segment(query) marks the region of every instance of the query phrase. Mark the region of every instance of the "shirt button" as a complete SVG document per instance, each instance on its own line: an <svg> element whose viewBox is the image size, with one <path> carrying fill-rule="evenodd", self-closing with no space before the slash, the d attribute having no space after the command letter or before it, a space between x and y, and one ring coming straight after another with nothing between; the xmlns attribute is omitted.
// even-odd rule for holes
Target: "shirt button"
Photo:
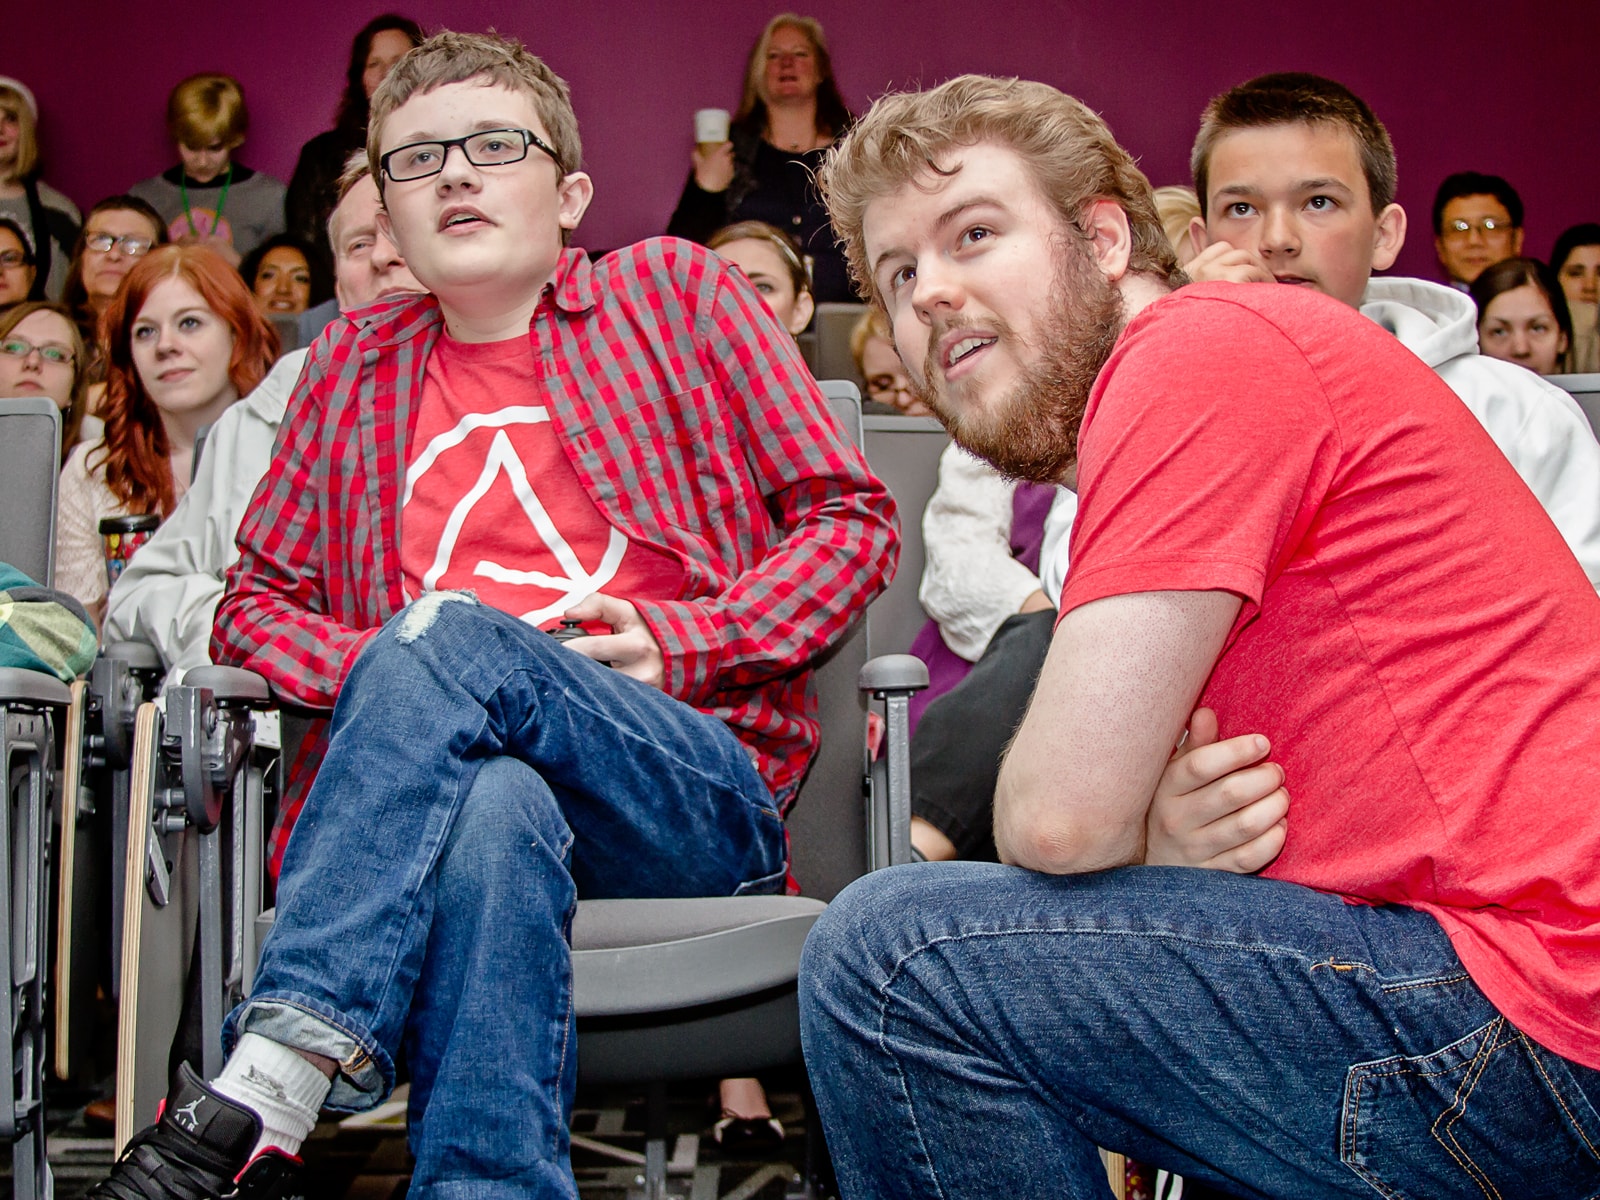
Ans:
<svg viewBox="0 0 1600 1200"><path fill-rule="evenodd" d="M803 219L801 215L794 215L791 220L792 225L797 226L801 224Z"/></svg>

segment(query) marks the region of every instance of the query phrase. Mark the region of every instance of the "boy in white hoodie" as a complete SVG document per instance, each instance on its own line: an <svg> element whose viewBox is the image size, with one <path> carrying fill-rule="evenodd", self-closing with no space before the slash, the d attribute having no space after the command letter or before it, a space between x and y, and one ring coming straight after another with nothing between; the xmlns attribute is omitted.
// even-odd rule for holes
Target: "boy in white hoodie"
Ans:
<svg viewBox="0 0 1600 1200"><path fill-rule="evenodd" d="M1203 215L1192 223L1191 236L1201 252L1186 268L1195 281L1275 282L1314 288L1353 306L1397 336L1458 394L1535 494L1597 588L1600 584L1600 448L1582 411L1566 393L1528 370L1478 354L1475 310L1468 297L1450 288L1417 279L1368 277L1392 265L1405 240L1406 213L1394 200L1397 163L1387 132L1366 104L1337 82L1307 74L1274 74L1253 79L1213 99L1204 114L1190 162Z"/></svg>

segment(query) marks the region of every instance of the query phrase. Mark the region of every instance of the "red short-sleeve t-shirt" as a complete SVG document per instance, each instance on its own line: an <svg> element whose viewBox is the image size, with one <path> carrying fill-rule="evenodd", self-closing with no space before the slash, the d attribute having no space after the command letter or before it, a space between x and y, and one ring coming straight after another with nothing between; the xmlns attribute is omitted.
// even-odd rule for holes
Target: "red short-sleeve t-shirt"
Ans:
<svg viewBox="0 0 1600 1200"><path fill-rule="evenodd" d="M1338 302L1297 288L1216 284L1188 287L1149 306L1128 324L1091 395L1080 438L1079 503L1061 612L1116 593L1223 588L1245 599L1201 700L1217 711L1223 736L1259 731L1271 739L1292 797L1287 846L1266 874L1363 901L1415 906L1441 921L1473 979L1512 1022L1555 1052L1600 1069L1600 599L1538 503L1457 396L1391 335Z"/></svg>
<svg viewBox="0 0 1600 1200"><path fill-rule="evenodd" d="M402 502L400 560L407 594L453 589L474 591L483 602L536 625L554 628L564 610L596 591L623 598L677 599L684 578L681 564L667 551L630 538L606 519L585 490L561 443L546 403L530 341L526 336L490 343L466 343L440 338L427 363Z"/></svg>

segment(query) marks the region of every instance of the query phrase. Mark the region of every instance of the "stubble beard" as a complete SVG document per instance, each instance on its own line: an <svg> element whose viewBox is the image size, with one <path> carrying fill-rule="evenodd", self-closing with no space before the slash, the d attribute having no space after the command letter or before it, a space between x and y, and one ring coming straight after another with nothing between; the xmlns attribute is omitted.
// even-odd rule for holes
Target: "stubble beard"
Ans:
<svg viewBox="0 0 1600 1200"><path fill-rule="evenodd" d="M1060 249L1046 316L1040 322L1036 347L998 318L985 319L984 326L1034 361L1022 369L1022 378L1010 391L987 404L954 403L944 390L935 349L949 325L935 331L920 382L912 384L918 397L933 410L959 444L1012 478L1035 483L1059 484L1077 459L1078 435L1092 389L1125 324L1121 295L1092 261L1083 245L1073 240Z"/></svg>

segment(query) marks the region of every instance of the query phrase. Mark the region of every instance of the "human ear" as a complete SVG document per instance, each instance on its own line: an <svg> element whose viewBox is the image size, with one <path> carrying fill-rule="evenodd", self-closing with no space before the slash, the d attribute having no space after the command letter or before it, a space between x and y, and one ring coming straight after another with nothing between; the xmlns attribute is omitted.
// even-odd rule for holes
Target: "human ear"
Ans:
<svg viewBox="0 0 1600 1200"><path fill-rule="evenodd" d="M574 172L564 177L558 184L558 224L563 230L570 231L576 228L593 198L594 188L591 178L584 172Z"/></svg>
<svg viewBox="0 0 1600 1200"><path fill-rule="evenodd" d="M400 244L395 232L391 217L386 208L380 205L375 217L375 223L377 228L382 235L389 240L398 248Z"/></svg>
<svg viewBox="0 0 1600 1200"><path fill-rule="evenodd" d="M1205 220L1201 217L1196 216L1191 219L1188 230L1192 246L1196 254L1208 248L1211 240Z"/></svg>
<svg viewBox="0 0 1600 1200"><path fill-rule="evenodd" d="M1385 270L1392 266L1403 246L1407 227L1407 218L1403 209L1398 203L1390 203L1378 214L1375 225L1374 242L1371 264L1371 269L1377 271Z"/></svg>
<svg viewBox="0 0 1600 1200"><path fill-rule="evenodd" d="M1090 202L1080 211L1079 225L1089 236L1093 258L1109 282L1117 282L1127 273L1132 247L1131 227L1126 212L1113 200L1102 198Z"/></svg>
<svg viewBox="0 0 1600 1200"><path fill-rule="evenodd" d="M797 337L808 325L813 315L815 306L813 297L808 291L800 293L797 297L789 324L789 332Z"/></svg>

